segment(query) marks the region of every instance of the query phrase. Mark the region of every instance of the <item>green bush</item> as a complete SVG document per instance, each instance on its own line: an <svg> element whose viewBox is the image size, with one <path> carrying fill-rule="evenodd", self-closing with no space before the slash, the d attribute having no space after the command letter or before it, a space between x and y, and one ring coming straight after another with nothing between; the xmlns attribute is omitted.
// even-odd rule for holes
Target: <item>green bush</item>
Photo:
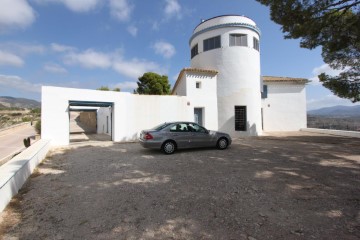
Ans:
<svg viewBox="0 0 360 240"><path fill-rule="evenodd" d="M31 113L36 114L40 114L41 113L41 109L39 108L35 108L31 110Z"/></svg>
<svg viewBox="0 0 360 240"><path fill-rule="evenodd" d="M24 145L27 149L31 144L31 142L29 137L24 139L23 140Z"/></svg>
<svg viewBox="0 0 360 240"><path fill-rule="evenodd" d="M22 118L22 122L30 122L32 119L29 117L27 116Z"/></svg>
<svg viewBox="0 0 360 240"><path fill-rule="evenodd" d="M37 121L35 125L35 129L38 134L41 134L41 120L40 120L38 121Z"/></svg>

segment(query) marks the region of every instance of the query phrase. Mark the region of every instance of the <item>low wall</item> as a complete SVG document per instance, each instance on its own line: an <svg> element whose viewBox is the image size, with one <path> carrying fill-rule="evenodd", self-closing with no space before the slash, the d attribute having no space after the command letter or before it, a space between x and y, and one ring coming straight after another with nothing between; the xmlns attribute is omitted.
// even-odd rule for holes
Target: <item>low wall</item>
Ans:
<svg viewBox="0 0 360 240"><path fill-rule="evenodd" d="M301 131L307 132L322 133L327 134L340 136L353 137L360 138L360 132L353 131L335 130L326 129L310 128L302 128Z"/></svg>
<svg viewBox="0 0 360 240"><path fill-rule="evenodd" d="M41 139L35 143L18 155L0 167L0 212L2 212L10 201L14 195L16 195L33 171L38 164L45 158L50 148L50 140Z"/></svg>

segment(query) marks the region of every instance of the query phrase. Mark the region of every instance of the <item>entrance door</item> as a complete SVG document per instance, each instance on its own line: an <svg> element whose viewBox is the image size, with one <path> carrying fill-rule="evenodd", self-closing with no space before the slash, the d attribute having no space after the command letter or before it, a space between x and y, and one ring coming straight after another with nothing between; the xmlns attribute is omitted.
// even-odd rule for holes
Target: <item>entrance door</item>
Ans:
<svg viewBox="0 0 360 240"><path fill-rule="evenodd" d="M203 126L203 108L194 108L194 122L202 126Z"/></svg>

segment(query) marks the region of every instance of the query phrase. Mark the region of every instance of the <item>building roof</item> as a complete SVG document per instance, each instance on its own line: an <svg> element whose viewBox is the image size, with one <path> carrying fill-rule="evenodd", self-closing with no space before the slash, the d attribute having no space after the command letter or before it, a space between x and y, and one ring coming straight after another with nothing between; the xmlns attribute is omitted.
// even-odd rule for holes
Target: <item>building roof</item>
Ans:
<svg viewBox="0 0 360 240"><path fill-rule="evenodd" d="M262 78L264 82L286 82L301 83L305 84L311 81L307 80L309 79L301 78L284 77L268 76L263 76Z"/></svg>
<svg viewBox="0 0 360 240"><path fill-rule="evenodd" d="M186 72L199 73L206 73L211 75L215 75L219 72L215 70L206 69L194 68L185 68L183 69L182 69L178 76L177 80L176 81L172 90L172 95L177 87L177 86L181 80L183 76Z"/></svg>
<svg viewBox="0 0 360 240"><path fill-rule="evenodd" d="M310 82L308 79L302 78L282 77L272 76L262 76L263 81L267 83L272 83L270 82L277 83L290 83L288 82L294 83L305 84ZM201 73L206 73L211 75L215 75L218 74L218 71L209 69L189 68L186 68L182 69L175 83L171 93L173 94L174 93L177 86L186 72Z"/></svg>

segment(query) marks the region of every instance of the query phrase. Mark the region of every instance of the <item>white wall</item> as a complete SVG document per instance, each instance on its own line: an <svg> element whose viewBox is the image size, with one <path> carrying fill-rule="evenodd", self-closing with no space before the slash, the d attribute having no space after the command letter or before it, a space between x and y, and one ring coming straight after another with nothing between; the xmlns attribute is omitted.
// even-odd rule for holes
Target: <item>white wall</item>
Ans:
<svg viewBox="0 0 360 240"><path fill-rule="evenodd" d="M100 107L97 111L97 133L100 134L104 134L111 135L112 131L112 125L111 116L112 108L110 107Z"/></svg>
<svg viewBox="0 0 360 240"><path fill-rule="evenodd" d="M260 37L255 24L251 19L241 16L221 16L206 21L195 28L189 47L198 44L199 54L191 59L191 68L212 69L219 71L217 77L218 129L228 133L233 137L261 135L262 131L261 122L261 100L260 61L260 52L253 48L253 36L260 40ZM235 106L246 106L247 112L247 131L235 131L235 121L234 117L235 113ZM229 46L229 35L234 33L245 34L248 36L248 46ZM208 38L217 36L221 35L221 48L214 49L203 52L203 41Z"/></svg>
<svg viewBox="0 0 360 240"><path fill-rule="evenodd" d="M136 140L141 130L153 127L163 122L168 121L181 120L192 121L193 117L193 110L188 106L186 97L176 96L153 96L137 95L124 92L100 91L94 90L78 89L42 86L42 138L52 140L52 144L56 146L69 145L69 113L68 115L69 100L76 101L85 101L108 102L113 103L113 127L112 129L113 141L129 141Z"/></svg>
<svg viewBox="0 0 360 240"><path fill-rule="evenodd" d="M264 85L268 85L268 94L267 98L262 100L263 116L263 121L264 131L298 131L302 128L306 128L307 124L306 107L306 97L305 84L287 83L274 83L264 82Z"/></svg>
<svg viewBox="0 0 360 240"><path fill-rule="evenodd" d="M174 95L185 96L187 95L187 91L186 89L187 85L186 78L186 74L182 74L181 79L179 79L177 85L175 87L177 88L175 88L173 93Z"/></svg>
<svg viewBox="0 0 360 240"><path fill-rule="evenodd" d="M208 129L214 130L218 130L218 119L217 96L217 78L215 74L203 73L191 72L187 72L183 75L186 75L186 86L187 98L190 105L194 114L194 107L195 108L203 108L203 126ZM200 88L196 88L196 82L200 82ZM192 121L194 121L194 116L193 114Z"/></svg>

